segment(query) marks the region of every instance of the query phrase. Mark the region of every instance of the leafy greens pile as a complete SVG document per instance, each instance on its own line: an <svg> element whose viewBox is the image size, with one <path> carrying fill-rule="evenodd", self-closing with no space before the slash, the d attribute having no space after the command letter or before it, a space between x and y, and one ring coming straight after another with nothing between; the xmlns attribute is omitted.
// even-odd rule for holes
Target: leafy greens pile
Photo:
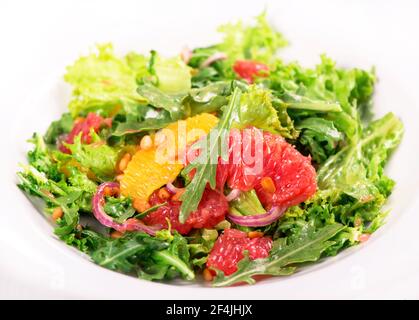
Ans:
<svg viewBox="0 0 419 320"><path fill-rule="evenodd" d="M67 243L88 254L97 264L110 269L137 275L142 278L153 280L172 279L178 276L188 280L194 279L196 271L204 267L208 255L219 234L229 223L210 229L198 230L186 237L163 229L155 237L139 232L129 232L115 239L91 226L92 198L100 182L116 179L115 165L122 154L134 148L142 136L165 127L169 123L204 112L216 113L221 119L218 127L226 129L250 125L282 135L302 153L311 156L317 172L318 190L314 197L297 206L290 207L283 218L268 226L260 228L236 227L245 231L260 230L274 239L273 247L268 258L250 260L246 253L236 272L228 276L218 271L213 283L217 287L243 282L254 283L254 275L289 275L300 265L334 255L346 248L358 244L364 235L372 233L383 224L386 212L381 209L396 183L384 174L384 168L391 154L401 141L404 126L392 112L373 121L372 100L376 78L374 71L340 68L328 57L322 56L319 64L313 68L305 68L295 62L286 63L277 56L278 50L288 44L283 36L271 28L262 13L251 26L240 22L219 27L224 36L223 42L207 47L194 49L187 64L178 57L166 59L151 51L148 56L132 52L121 58L116 56L111 44L99 45L96 52L80 58L68 68L64 79L74 87L68 113L52 123L44 135L36 134L29 141L36 147L28 153L28 161L19 173L19 187L27 193L44 201L46 214L51 215L58 206L64 213L56 222L55 234ZM208 163L198 166L188 165L182 174L187 182L188 172L197 171L182 198L181 222L197 207L206 184L215 185L215 165ZM85 117L91 111L105 118L112 118L112 126L92 133L92 144L83 144L79 135L69 146L70 155L56 148L62 136L69 133L79 117ZM254 60L269 66L269 75L256 78L252 85L241 80L232 69L236 60ZM118 222L136 215L130 199L109 198L104 210ZM250 192L230 203L230 210L246 215L256 208L263 210L255 194ZM226 57L206 65L207 59L221 51Z"/></svg>

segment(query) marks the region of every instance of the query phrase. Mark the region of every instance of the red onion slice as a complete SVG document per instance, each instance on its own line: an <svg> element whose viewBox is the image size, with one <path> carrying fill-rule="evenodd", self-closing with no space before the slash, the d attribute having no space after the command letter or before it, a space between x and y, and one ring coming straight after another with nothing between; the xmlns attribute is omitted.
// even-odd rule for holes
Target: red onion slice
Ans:
<svg viewBox="0 0 419 320"><path fill-rule="evenodd" d="M188 47L184 47L181 52L180 55L182 60L183 60L185 64L188 64L193 54L192 49L191 51Z"/></svg>
<svg viewBox="0 0 419 320"><path fill-rule="evenodd" d="M233 200L234 200L240 196L241 192L242 191L238 189L234 189L227 195L226 196L226 200L229 202Z"/></svg>
<svg viewBox="0 0 419 320"><path fill-rule="evenodd" d="M175 194L183 189L184 188L180 188L176 187L171 183L168 183L167 182L166 187L170 193Z"/></svg>
<svg viewBox="0 0 419 320"><path fill-rule="evenodd" d="M216 52L205 60L200 66L200 68L204 68L207 67L216 61L220 60L224 60L227 59L227 55L225 53L221 52Z"/></svg>
<svg viewBox="0 0 419 320"><path fill-rule="evenodd" d="M103 207L105 199L104 200L105 189L110 188L119 192L120 188L119 184L115 182L105 182L98 186L97 191L92 200L93 209L93 213L96 219L103 225L114 229L120 232L131 231L142 231L154 236L158 230L162 230L162 226L147 226L141 221L137 219L133 218L128 219L123 223L117 223L104 211Z"/></svg>
<svg viewBox="0 0 419 320"><path fill-rule="evenodd" d="M238 225L252 227L259 227L268 225L274 222L282 216L286 212L286 208L279 207L275 206L270 209L267 213L249 216L240 216L229 214L227 217L229 220Z"/></svg>

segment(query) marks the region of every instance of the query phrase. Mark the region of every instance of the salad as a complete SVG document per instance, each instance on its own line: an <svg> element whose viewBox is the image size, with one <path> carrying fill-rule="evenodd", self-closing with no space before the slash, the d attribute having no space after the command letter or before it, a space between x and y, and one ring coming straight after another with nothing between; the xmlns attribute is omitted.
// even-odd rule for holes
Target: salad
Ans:
<svg viewBox="0 0 419 320"><path fill-rule="evenodd" d="M392 112L374 120L372 100L376 78L374 70L340 68L325 54L314 68L306 68L295 62L284 62L277 53L288 41L268 24L264 13L249 24L241 22L221 26L222 42L206 47L181 50L178 56L167 58L152 50L149 54L129 53L121 57L116 55L111 44L98 45L93 52L80 58L67 68L64 79L74 88L67 112L51 123L45 134L35 133L30 141L35 147L27 153L28 163L21 166L18 185L34 202L38 197L43 201L45 214L55 225L54 233L63 241L85 253L100 266L150 280L164 281L180 278L190 281L203 279L217 287L245 283L253 284L260 277L292 275L299 268L364 242L382 225L388 212L382 209L396 182L385 175L384 168L391 154L401 141L404 126Z"/></svg>

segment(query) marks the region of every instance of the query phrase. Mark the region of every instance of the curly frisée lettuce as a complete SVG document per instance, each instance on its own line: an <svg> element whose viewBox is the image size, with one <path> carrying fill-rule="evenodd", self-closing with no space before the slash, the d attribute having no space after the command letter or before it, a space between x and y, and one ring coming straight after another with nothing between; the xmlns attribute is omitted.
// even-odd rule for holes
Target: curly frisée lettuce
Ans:
<svg viewBox="0 0 419 320"><path fill-rule="evenodd" d="M288 44L283 35L271 27L264 12L249 24L240 21L221 26L222 40L218 43L186 51L174 57L163 57L153 50L146 54L132 52L119 57L111 44L98 45L90 54L81 57L68 67L64 78L73 89L68 111L51 123L44 135L35 133L29 141L34 147L27 154L27 163L20 166L18 187L33 201L41 200L45 214L54 224L56 237L85 253L100 266L149 280L166 281L177 278L192 282L203 278L218 287L244 283L253 284L257 276L287 276L326 257L337 255L344 249L362 243L383 224L389 212L383 208L396 183L384 173L386 165L403 138L403 124L395 114L389 113L380 118L374 118L373 97L377 76L374 69L344 68L323 54L317 65L310 68L280 60L280 49ZM232 130L242 132L250 128L264 133L265 165L274 170L264 177L245 173L245 162L219 170L230 157L221 146ZM209 148L198 156L199 161L185 161L177 165L175 174L169 165L152 166L156 150L169 141L163 132L176 124L190 123L193 130L207 129L183 148L189 152ZM123 191L138 188L138 181L124 189L119 184L130 183L129 173L147 177L140 185L148 185L159 177L163 182L146 200ZM306 176L295 174L305 164L313 176L311 190ZM279 202L282 196L290 194L297 189L293 199ZM209 124L195 119L213 119L215 124L208 129ZM87 116L101 121L90 126ZM284 169L293 165L291 174ZM282 180L290 178L282 189Z"/></svg>
<svg viewBox="0 0 419 320"><path fill-rule="evenodd" d="M114 176L115 166L118 156L118 151L109 146L103 141L101 140L99 136L92 131L91 132L93 143L89 144L82 144L81 139L81 135L78 135L74 140L74 144L65 144L71 152L74 160L76 160L82 167L87 169L94 173L98 179L105 181L112 178Z"/></svg>

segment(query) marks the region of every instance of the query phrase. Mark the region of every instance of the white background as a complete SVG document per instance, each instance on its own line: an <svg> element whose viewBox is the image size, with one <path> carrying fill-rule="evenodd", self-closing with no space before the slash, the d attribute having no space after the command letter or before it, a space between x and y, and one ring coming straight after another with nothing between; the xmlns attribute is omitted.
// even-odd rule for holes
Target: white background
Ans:
<svg viewBox="0 0 419 320"><path fill-rule="evenodd" d="M419 5L414 1L204 1L6 1L0 0L0 53L1 169L0 294L2 298L128 298L144 299L171 298L239 299L272 298L277 299L312 298L419 298L419 249L417 237L419 224L417 195L419 190L418 150L419 64ZM135 50L145 52L152 48L167 54L175 54L185 45L207 45L218 39L215 29L219 24L240 18L247 19L260 13L264 8L268 9L269 18L290 41L290 47L281 54L287 59L297 59L305 64L312 64L318 61L319 54L325 52L344 66L376 67L380 81L377 87L376 104L379 115L391 110L401 117L406 127L405 140L393 158L388 173L399 182L389 205L392 210L388 223L363 246L334 258L306 272L289 278L275 279L250 287L214 289L195 285L182 287L146 282L100 268L54 238L50 225L28 202L15 186L16 162L24 160L25 141L33 131L44 131L49 123L65 110L69 89L61 81L66 66L98 42L112 41L119 53Z"/></svg>

